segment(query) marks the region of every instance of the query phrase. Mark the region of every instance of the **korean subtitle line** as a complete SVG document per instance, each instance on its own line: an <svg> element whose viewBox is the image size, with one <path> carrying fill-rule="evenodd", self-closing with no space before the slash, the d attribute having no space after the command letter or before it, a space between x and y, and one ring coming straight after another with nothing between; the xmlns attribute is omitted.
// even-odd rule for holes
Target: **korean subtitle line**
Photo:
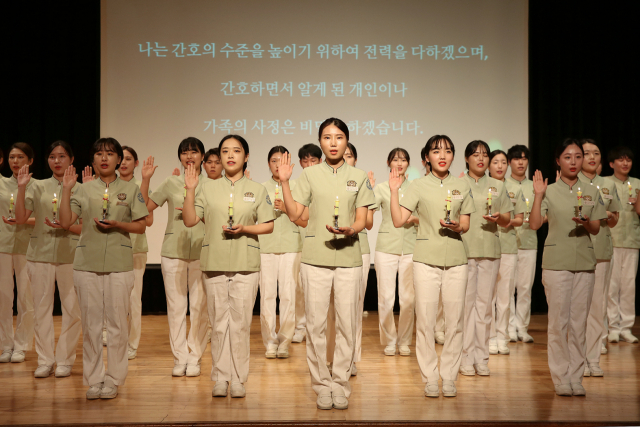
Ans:
<svg viewBox="0 0 640 427"><path fill-rule="evenodd" d="M292 135L297 134L314 135L322 121L306 120L295 123L290 119L251 119L213 119L203 121L206 125L202 132L209 132L213 134L224 133L229 134L236 133L259 132L261 136L267 134L278 135ZM423 132L417 120L399 121L373 120L357 120L346 123L352 135L373 136L400 135L421 135Z"/></svg>
<svg viewBox="0 0 640 427"><path fill-rule="evenodd" d="M304 97L310 97L314 96L323 97L327 97L327 87L329 87L329 96L342 97L346 96L363 97L390 97L394 96L405 97L408 88L404 82L399 83L383 82L365 82L347 83L341 82L328 84L325 82L303 82L296 84L292 82L238 82L228 81L222 82L220 91L226 96L248 95L261 96L279 96L281 95L293 97L295 88L295 94ZM345 87L349 90L346 94Z"/></svg>

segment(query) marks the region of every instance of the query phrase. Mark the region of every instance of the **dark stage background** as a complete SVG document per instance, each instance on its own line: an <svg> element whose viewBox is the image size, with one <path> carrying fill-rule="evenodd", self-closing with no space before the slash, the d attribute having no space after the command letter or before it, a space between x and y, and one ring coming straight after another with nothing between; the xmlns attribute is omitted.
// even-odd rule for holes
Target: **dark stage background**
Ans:
<svg viewBox="0 0 640 427"><path fill-rule="evenodd" d="M597 8L583 2L549 2L531 1L529 8L529 110L530 116L529 143L532 153L530 172L540 168L545 177L554 177L553 150L564 137L589 137L599 142L604 151L618 144L626 144L634 149L638 146L634 126L640 112L637 100L639 84L632 58L637 37L635 17L624 8L600 4ZM50 143L60 138L69 142L74 146L77 168L88 164L89 145L99 137L100 55L100 1L88 0L81 2L14 2L5 11L2 32L6 52L3 70L5 75L2 91L0 145L6 157L10 144L19 141L29 142L35 150L34 177L40 179L49 176L43 152ZM143 312L160 313L167 311L159 266L149 266L144 279ZM539 314L548 311L538 269L532 295L532 311ZM376 272L371 269L364 310L377 311ZM546 228L539 232L539 259L546 236ZM11 174L5 163L0 173L5 176ZM612 174L607 162L602 175ZM630 174L638 177L636 165ZM636 308L640 305L636 293ZM59 301L55 310L59 314Z"/></svg>

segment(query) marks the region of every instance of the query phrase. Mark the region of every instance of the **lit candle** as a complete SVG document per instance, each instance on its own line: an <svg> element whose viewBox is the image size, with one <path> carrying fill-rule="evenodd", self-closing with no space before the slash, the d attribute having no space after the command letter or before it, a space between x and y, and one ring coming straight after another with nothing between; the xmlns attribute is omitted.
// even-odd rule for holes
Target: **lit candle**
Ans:
<svg viewBox="0 0 640 427"><path fill-rule="evenodd" d="M491 206L492 204L492 193L489 189L488 196L488 206Z"/></svg>
<svg viewBox="0 0 640 427"><path fill-rule="evenodd" d="M14 196L12 193L10 199L10 205L9 210L11 213L14 209Z"/></svg>
<svg viewBox="0 0 640 427"><path fill-rule="evenodd" d="M183 197L186 198L187 192L186 186L185 184L184 190Z"/></svg>
<svg viewBox="0 0 640 427"><path fill-rule="evenodd" d="M633 193L632 195L632 186L630 182L630 180L628 183L628 187L629 197L632 197Z"/></svg>
<svg viewBox="0 0 640 427"><path fill-rule="evenodd" d="M276 182L275 191L275 199L279 199L280 191L279 185Z"/></svg>
<svg viewBox="0 0 640 427"><path fill-rule="evenodd" d="M578 202L578 206L581 207L582 205L582 193L580 188L579 187L577 192Z"/></svg>
<svg viewBox="0 0 640 427"><path fill-rule="evenodd" d="M56 194L57 193L54 193L54 197L52 201L53 207L53 212L54 214L58 212L58 200Z"/></svg>
<svg viewBox="0 0 640 427"><path fill-rule="evenodd" d="M336 196L336 200L334 206L334 216L338 216L339 214L339 198L340 197Z"/></svg>
<svg viewBox="0 0 640 427"><path fill-rule="evenodd" d="M448 191L448 195L446 201L446 210L449 211L451 210L451 194L449 189Z"/></svg>
<svg viewBox="0 0 640 427"><path fill-rule="evenodd" d="M103 197L103 210L106 210L108 207L109 197L108 192L108 188L106 188Z"/></svg>
<svg viewBox="0 0 640 427"><path fill-rule="evenodd" d="M528 212L529 209L529 200L528 198L524 200L526 200L526 206Z"/></svg>
<svg viewBox="0 0 640 427"><path fill-rule="evenodd" d="M228 214L230 217L233 216L233 193L231 193L230 196L230 200L228 210Z"/></svg>

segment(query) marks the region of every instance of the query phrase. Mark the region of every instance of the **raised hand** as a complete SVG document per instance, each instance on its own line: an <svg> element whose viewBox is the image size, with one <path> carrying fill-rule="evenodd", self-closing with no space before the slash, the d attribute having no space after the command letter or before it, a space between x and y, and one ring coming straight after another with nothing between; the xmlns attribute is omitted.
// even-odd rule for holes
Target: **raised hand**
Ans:
<svg viewBox="0 0 640 427"><path fill-rule="evenodd" d="M251 180L251 175L249 170L247 169L244 170L244 175L245 175L247 179Z"/></svg>
<svg viewBox="0 0 640 427"><path fill-rule="evenodd" d="M71 164L67 169L64 174L63 181L63 188L71 190L76 184L77 182L78 175L77 175L75 167Z"/></svg>
<svg viewBox="0 0 640 427"><path fill-rule="evenodd" d="M30 166L26 165L22 167L21 167L18 173L17 180L19 188L20 187L26 187L29 182L32 175L32 173L29 173L29 167Z"/></svg>
<svg viewBox="0 0 640 427"><path fill-rule="evenodd" d="M290 153L283 153L280 162L278 169L279 175L281 181L287 181L291 178L293 169L296 164L291 164Z"/></svg>
<svg viewBox="0 0 640 427"><path fill-rule="evenodd" d="M392 168L389 175L389 186L391 191L396 191L401 187L403 180L399 175L399 174L396 168Z"/></svg>
<svg viewBox="0 0 640 427"><path fill-rule="evenodd" d="M141 170L142 178L147 180L151 178L155 172L155 171L158 166L154 166L154 156L150 156L146 159L148 160L143 161L143 165Z"/></svg>
<svg viewBox="0 0 640 427"><path fill-rule="evenodd" d="M548 179L543 179L542 173L538 170L535 171L533 178L533 183L534 193L537 195L544 195L546 192L548 184Z"/></svg>
<svg viewBox="0 0 640 427"><path fill-rule="evenodd" d="M368 177L371 188L375 187L375 183L376 181L374 175L375 174L371 171L368 172Z"/></svg>
<svg viewBox="0 0 640 427"><path fill-rule="evenodd" d="M94 178L93 171L91 166L86 166L82 172L82 183L87 183L94 180Z"/></svg>
<svg viewBox="0 0 640 427"><path fill-rule="evenodd" d="M186 189L194 189L198 186L199 179L195 166L196 165L190 164L185 171L185 185Z"/></svg>
<svg viewBox="0 0 640 427"><path fill-rule="evenodd" d="M172 175L175 176L179 176L181 175L180 170L179 168L174 168Z"/></svg>
<svg viewBox="0 0 640 427"><path fill-rule="evenodd" d="M559 170L556 170L556 181L557 183L560 179L560 177L561 175Z"/></svg>

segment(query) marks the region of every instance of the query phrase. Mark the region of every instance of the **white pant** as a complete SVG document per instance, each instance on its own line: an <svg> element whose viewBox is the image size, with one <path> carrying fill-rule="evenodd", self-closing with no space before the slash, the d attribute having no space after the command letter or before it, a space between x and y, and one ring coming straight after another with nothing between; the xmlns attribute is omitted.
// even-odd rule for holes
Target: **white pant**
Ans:
<svg viewBox="0 0 640 427"><path fill-rule="evenodd" d="M414 282L416 302L416 350L418 362L423 382L437 382L440 376L444 380L456 381L461 361L465 296L468 273L468 265L444 268L413 262L414 270ZM440 372L438 370L438 357L435 349L434 336L434 329L440 296L441 294L446 325L445 340L441 355Z"/></svg>
<svg viewBox="0 0 640 427"><path fill-rule="evenodd" d="M131 349L136 350L138 349L141 333L141 313L142 309L141 296L143 288L143 277L145 272L147 259L147 253L135 253L133 256L133 264L135 280L133 289L131 293L130 300L129 327L129 339L128 344Z"/></svg>
<svg viewBox="0 0 640 427"><path fill-rule="evenodd" d="M510 340L508 330L510 315L510 303L515 291L515 275L518 257L517 254L501 254L500 266L496 282L492 305L492 316L491 339L496 338L501 341L506 342Z"/></svg>
<svg viewBox="0 0 640 427"><path fill-rule="evenodd" d="M537 255L537 250L519 250L518 251L517 265L515 279L515 290L517 294L517 306L513 293L511 297L510 308L509 333L523 332L527 332L530 321L531 307L531 292L535 276L535 272Z"/></svg>
<svg viewBox="0 0 640 427"><path fill-rule="evenodd" d="M300 274L295 278L296 282L295 303L295 331L300 331L306 334L305 300L304 289L302 283L301 275ZM298 261L297 271L300 271L300 259Z"/></svg>
<svg viewBox="0 0 640 427"><path fill-rule="evenodd" d="M266 348L282 346L286 349L291 342L295 327L295 297L297 283L296 279L299 275L299 271L301 252L295 253L271 254L261 254L260 289L260 314L263 343ZM280 328L276 336L276 296L280 298L279 311Z"/></svg>
<svg viewBox="0 0 640 427"><path fill-rule="evenodd" d="M638 265L639 249L620 248L614 247L613 252L610 283L609 288L609 294L607 310L608 314L608 323L610 332L630 332L635 320L635 282Z"/></svg>
<svg viewBox="0 0 640 427"><path fill-rule="evenodd" d="M564 271L542 270L542 279L549 308L548 313L548 362L553 382L555 386L582 382L585 358L587 319L595 281L595 273L591 271L580 272Z"/></svg>
<svg viewBox="0 0 640 427"><path fill-rule="evenodd" d="M595 280L594 289L587 322L586 343L586 359L589 364L599 364L603 339L606 334L605 324L607 315L607 309L608 289L611 273L611 263L608 261L598 261L595 272Z"/></svg>
<svg viewBox="0 0 640 427"><path fill-rule="evenodd" d="M26 255L0 253L0 343L3 350L24 351L31 350L34 336L34 313L32 293L26 265ZM16 277L17 294L17 318L15 336L13 328L14 272Z"/></svg>
<svg viewBox="0 0 640 427"><path fill-rule="evenodd" d="M98 273L74 270L73 274L75 287L81 312L83 336L83 385L93 385L109 380L116 385L123 385L127 376L128 366L128 327L127 320L130 302L130 296L134 283L134 275L133 271L115 273ZM106 374L103 361L102 340L103 316L106 316L107 330L107 367Z"/></svg>
<svg viewBox="0 0 640 427"><path fill-rule="evenodd" d="M413 282L413 254L395 255L376 251L375 255L374 264L376 270L378 289L378 304L380 339L381 344L386 346L411 345L414 324L415 302L415 296ZM395 301L396 275L398 275L398 292L400 307L400 313L397 332L396 329L393 310Z"/></svg>
<svg viewBox="0 0 640 427"><path fill-rule="evenodd" d="M250 330L254 304L258 287L260 272L214 272L208 271L203 273L204 285L206 289L207 304L210 321L213 327L211 342L211 350L213 362L211 377L212 381L225 381L233 383L244 383L248 380L250 353Z"/></svg>
<svg viewBox="0 0 640 427"><path fill-rule="evenodd" d="M327 394L331 392L343 393L349 398L351 391L349 381L355 346L357 304L362 271L361 267L349 268L327 267L320 267L301 263L301 274L304 287L307 325L307 357L313 390L318 394ZM327 345L326 332L330 298L332 290L335 296L334 300L336 321L335 346L332 377L326 365Z"/></svg>
<svg viewBox="0 0 640 427"><path fill-rule="evenodd" d="M487 365L489 360L489 345L492 310L491 306L497 277L500 266L500 259L476 258L468 258L468 276L465 299L464 316L463 351L461 364L465 366L474 365Z"/></svg>
<svg viewBox="0 0 640 427"><path fill-rule="evenodd" d="M35 339L39 365L53 366L55 362L59 366L72 366L76 358L76 349L82 330L81 313L74 284L73 271L73 264L57 264L28 261L27 268L31 284L35 314ZM55 335L53 321L54 295L56 283L58 287L61 302L62 318L61 330L57 346L55 344Z"/></svg>
<svg viewBox="0 0 640 427"><path fill-rule="evenodd" d="M439 332L444 333L445 329L445 322L443 310L442 300L441 296L440 296L438 304L438 309L436 319L435 332Z"/></svg>
<svg viewBox="0 0 640 427"><path fill-rule="evenodd" d="M200 260L191 260L160 257L167 303L167 315L169 326L171 348L173 353L175 365L195 365L199 364L207 343L206 298L200 267ZM186 319L187 305L189 305L190 319L190 328L188 336Z"/></svg>
<svg viewBox="0 0 640 427"><path fill-rule="evenodd" d="M356 338L355 345L354 362L358 362L361 360L362 338L362 330L363 320L364 304L370 268L370 254L362 254L362 260L363 264L362 269L362 275L360 285L356 317Z"/></svg>

